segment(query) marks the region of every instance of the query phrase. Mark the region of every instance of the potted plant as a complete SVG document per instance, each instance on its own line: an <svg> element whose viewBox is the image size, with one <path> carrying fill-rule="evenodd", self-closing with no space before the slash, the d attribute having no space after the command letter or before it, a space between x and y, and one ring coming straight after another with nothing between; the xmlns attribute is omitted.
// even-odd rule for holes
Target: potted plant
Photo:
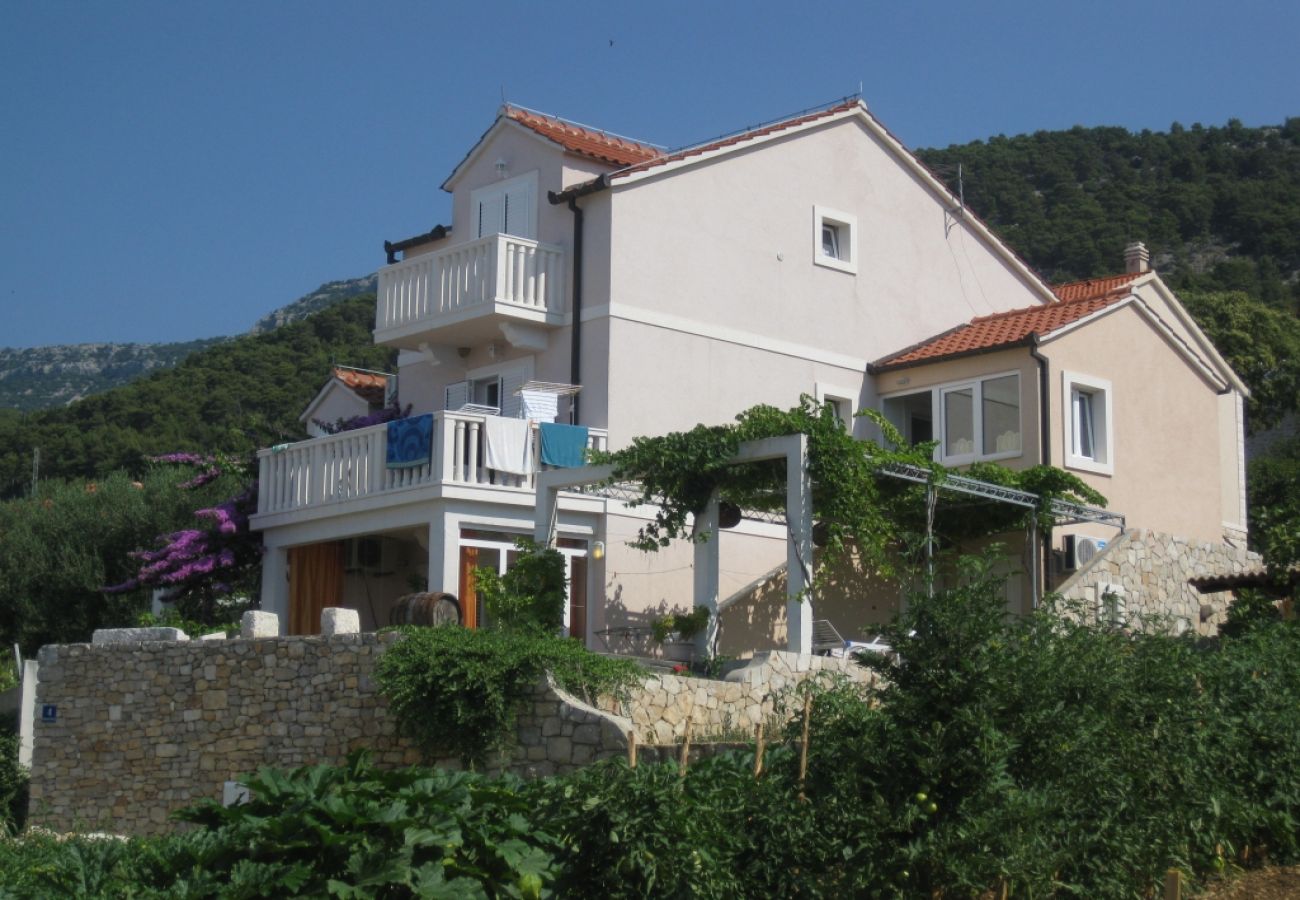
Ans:
<svg viewBox="0 0 1300 900"><path fill-rule="evenodd" d="M709 610L703 606L696 606L691 613L670 613L652 621L652 631L654 639L663 646L665 658L690 661L694 655L694 637L705 629L709 621Z"/></svg>

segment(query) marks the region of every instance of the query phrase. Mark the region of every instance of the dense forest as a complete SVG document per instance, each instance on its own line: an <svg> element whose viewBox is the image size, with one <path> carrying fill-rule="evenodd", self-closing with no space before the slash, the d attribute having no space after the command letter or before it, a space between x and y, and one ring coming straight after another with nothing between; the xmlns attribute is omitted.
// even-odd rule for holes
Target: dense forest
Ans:
<svg viewBox="0 0 1300 900"><path fill-rule="evenodd" d="M1059 282L1119 272L1123 247L1132 240L1144 241L1152 253L1153 265L1176 291L1242 291L1264 303L1296 313L1300 285L1300 118L1290 118L1280 127L1247 128L1235 119L1222 127L1172 125L1167 133L1104 127L997 137L964 145L921 151L917 155L965 199L966 204L1051 282Z"/></svg>
<svg viewBox="0 0 1300 900"><path fill-rule="evenodd" d="M189 356L176 367L64 407L26 413L10 409L0 410L0 497L20 496L30 486L35 448L40 448L40 478L100 477L114 470L142 473L146 456L178 451L241 453L303 436L298 416L326 379L332 362L390 371L395 359L392 351L374 346L371 334L375 302L374 295L359 295L308 317L266 333L233 339Z"/></svg>

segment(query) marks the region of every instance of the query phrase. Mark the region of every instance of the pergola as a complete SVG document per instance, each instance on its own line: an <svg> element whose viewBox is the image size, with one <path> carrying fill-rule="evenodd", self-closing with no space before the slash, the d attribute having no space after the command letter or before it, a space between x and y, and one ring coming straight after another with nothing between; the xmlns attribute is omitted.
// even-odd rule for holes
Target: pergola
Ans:
<svg viewBox="0 0 1300 900"><path fill-rule="evenodd" d="M789 651L806 654L812 652L814 601L812 582L813 538L812 484L808 464L808 440L802 433L742 443L728 464L739 465L783 458L786 472L785 522L787 526L787 644ZM607 485L615 475L615 465L607 464L545 471L537 475L534 541L541 546L554 546L559 491L580 489L615 496L627 496L627 492ZM884 475L927 485L927 502L932 511L939 492L951 492L1032 509L1039 507L1039 495L951 473L939 484L932 484L930 471L920 466L893 464L880 469ZM718 626L720 542L714 539L694 543L694 604L710 610L708 627L696 638L699 651L707 654L715 644ZM1058 523L1092 522L1125 529L1124 515L1105 510L1054 499L1049 508ZM693 532L717 534L720 505L716 493L694 519ZM1041 594L1042 576L1037 552L1031 554L1031 584L1036 603ZM1030 541L1037 545L1037 522L1031 518Z"/></svg>

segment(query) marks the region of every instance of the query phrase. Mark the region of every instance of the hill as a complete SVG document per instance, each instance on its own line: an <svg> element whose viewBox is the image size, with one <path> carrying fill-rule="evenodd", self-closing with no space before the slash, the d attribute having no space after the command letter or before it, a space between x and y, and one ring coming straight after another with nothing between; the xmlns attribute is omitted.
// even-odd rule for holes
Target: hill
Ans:
<svg viewBox="0 0 1300 900"><path fill-rule="evenodd" d="M1152 264L1175 290L1212 291L1240 290L1265 303L1295 312L1300 301L1300 118L1290 118L1280 127L1247 128L1234 119L1222 127L1172 125L1167 134L1108 127L1045 132L921 151L917 154L1032 266L1054 283L1113 273L1119 269L1125 244L1142 239L1152 252Z"/></svg>
<svg viewBox="0 0 1300 900"><path fill-rule="evenodd" d="M129 383L150 373L173 367L192 354L229 339L219 337L184 342L152 343L53 345L24 349L0 348L0 409L29 411L64 405ZM310 293L262 317L250 330L249 334L261 334L297 321L349 298L374 292L378 278L372 274L362 278L328 282Z"/></svg>
<svg viewBox="0 0 1300 900"><path fill-rule="evenodd" d="M0 408L30 410L71 403L84 397L127 383L153 371L172 367L190 354L214 345L222 338L186 342L150 344L119 344L111 343L46 346L26 349L0 348Z"/></svg>
<svg viewBox="0 0 1300 900"><path fill-rule="evenodd" d="M365 277L325 283L311 293L262 317L249 332L253 334L260 334L305 318L312 314L349 298L364 294L374 294L377 289L377 274L373 273Z"/></svg>
<svg viewBox="0 0 1300 900"><path fill-rule="evenodd" d="M373 345L371 335L375 297L362 294L270 332L230 339L188 356L175 367L63 407L24 413L0 409L0 496L19 495L30 481L34 449L40 447L40 477L97 477L115 469L141 472L145 456L177 451L241 453L301 436L297 417L325 379L333 361L377 369L390 369L394 362L393 352Z"/></svg>

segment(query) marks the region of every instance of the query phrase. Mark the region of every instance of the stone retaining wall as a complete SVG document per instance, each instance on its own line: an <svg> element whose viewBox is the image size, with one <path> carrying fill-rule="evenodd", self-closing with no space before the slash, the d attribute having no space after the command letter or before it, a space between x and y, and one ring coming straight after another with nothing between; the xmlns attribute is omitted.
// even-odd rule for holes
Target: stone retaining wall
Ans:
<svg viewBox="0 0 1300 900"><path fill-rule="evenodd" d="M636 726L639 741L645 744L669 744L682 738L687 717L691 719L693 732L699 740L711 736L732 739L741 735L752 735L757 724L765 721L773 714L773 699L777 693L819 673L838 673L867 687L874 683L874 674L848 659L795 654L785 651L764 651L757 654L744 665L727 673L723 681L664 674L646 680L618 710Z"/></svg>
<svg viewBox="0 0 1300 900"><path fill-rule="evenodd" d="M393 766L420 762L418 750L396 734L395 723L371 678L376 658L395 635L368 634L305 637L50 646L40 651L29 821L58 831L98 830L131 835L170 830L169 812L204 798L221 798L224 784L263 766L287 767L343 761L354 748L370 748L377 763ZM589 706L555 688L548 680L520 710L516 744L505 767L525 775L561 773L606 756L625 754L630 721ZM45 720L40 712L52 706L53 720Z"/></svg>
<svg viewBox="0 0 1300 900"><path fill-rule="evenodd" d="M395 766L420 762L418 749L396 734L395 722L372 679L375 660L398 635L369 633L223 640L119 642L45 647L40 653L29 821L59 831L92 830L141 835L171 830L170 812L205 798L221 799L225 784L266 765L282 768L343 761L353 749L369 748L377 764ZM556 688L548 677L520 709L515 745L495 768L527 775L556 775L605 757L626 755L628 734L635 728L645 760L676 755L671 745L681 739L687 717L691 717L695 758L715 752L709 739L746 737L773 712L773 693L821 671L840 672L865 684L871 675L849 661L770 651L755 657L720 681L665 675L650 677L619 709L596 709ZM457 767L457 760L438 760L436 764Z"/></svg>
<svg viewBox="0 0 1300 900"><path fill-rule="evenodd" d="M1119 537L1057 589L1065 599L1083 602L1092 615L1105 616L1103 597L1109 593L1117 596L1120 618L1127 624L1140 627L1169 627L1178 632L1193 630L1202 635L1213 635L1225 619L1232 600L1231 591L1203 594L1188 583L1190 578L1219 574L1237 574L1263 565L1257 553L1224 544L1193 541L1145 529L1135 529Z"/></svg>

